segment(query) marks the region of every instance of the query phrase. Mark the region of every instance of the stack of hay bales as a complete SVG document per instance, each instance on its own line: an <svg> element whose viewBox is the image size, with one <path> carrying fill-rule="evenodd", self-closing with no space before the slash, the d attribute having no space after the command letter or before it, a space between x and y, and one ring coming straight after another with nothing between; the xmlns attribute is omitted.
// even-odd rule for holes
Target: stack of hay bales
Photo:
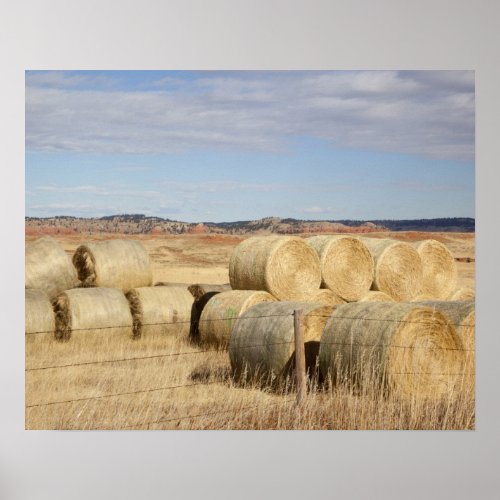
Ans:
<svg viewBox="0 0 500 500"><path fill-rule="evenodd" d="M457 385L464 360L463 344L455 329L445 315L434 308L418 304L379 302L346 304L338 307L332 314L326 323L321 340L319 354L320 369L324 376L330 377L333 382L347 381L361 388L380 387L404 398L416 396L431 397L439 397L449 394Z"/></svg>
<svg viewBox="0 0 500 500"><path fill-rule="evenodd" d="M68 290L57 296L53 303L56 320L56 338L60 340L69 340L74 334L83 339L94 333L101 334L104 329L107 336L117 336L121 338L133 338L133 320L128 302L122 290L114 288L102 288L80 288Z"/></svg>
<svg viewBox="0 0 500 500"><path fill-rule="evenodd" d="M321 266L322 288L328 289L344 301L357 301L367 293L373 281L374 261L372 256L364 243L359 239L348 236L314 236L305 240L318 254Z"/></svg>
<svg viewBox="0 0 500 500"><path fill-rule="evenodd" d="M50 299L46 293L41 290L33 289L34 290L26 289L25 292L25 334L42 334L40 333L54 334L55 330L55 318Z"/></svg>
<svg viewBox="0 0 500 500"><path fill-rule="evenodd" d="M315 371L319 349L319 343L324 325L333 308L307 302L283 301L260 303L250 308L236 320L229 343L229 353L231 365L235 375L238 379L244 375L249 378L270 380L274 378L282 380L293 374L295 363L294 322L293 311L298 310L303 310L303 323L304 343L306 359L306 369L311 376Z"/></svg>
<svg viewBox="0 0 500 500"><path fill-rule="evenodd" d="M107 240L109 241L90 242L78 247L73 256L73 262L84 287L95 287L118 288L126 292L137 287L152 286L152 269L149 254L141 242L133 240Z"/></svg>
<svg viewBox="0 0 500 500"><path fill-rule="evenodd" d="M187 337L189 333L192 307L194 300L193 296L186 287L178 286L156 286L152 287L139 287L129 290L126 294L133 317L133 335L136 339L143 335L162 334L177 334Z"/></svg>
<svg viewBox="0 0 500 500"><path fill-rule="evenodd" d="M50 237L43 237L25 246L25 289L39 289L46 293L50 298L54 297L61 292L76 287L78 283L77 273L69 257L56 240Z"/></svg>

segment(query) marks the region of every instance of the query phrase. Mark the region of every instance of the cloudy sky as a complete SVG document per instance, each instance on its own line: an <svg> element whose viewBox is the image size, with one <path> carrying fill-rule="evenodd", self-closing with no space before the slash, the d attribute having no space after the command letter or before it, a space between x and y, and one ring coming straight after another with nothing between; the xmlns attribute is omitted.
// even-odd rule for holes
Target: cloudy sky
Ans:
<svg viewBox="0 0 500 500"><path fill-rule="evenodd" d="M474 152L475 106L474 73L470 71L296 71L269 72L243 71L26 71L26 216L58 215L98 216L122 213L141 213L188 221L233 221L272 216L308 219L385 219L449 217L474 217Z"/></svg>

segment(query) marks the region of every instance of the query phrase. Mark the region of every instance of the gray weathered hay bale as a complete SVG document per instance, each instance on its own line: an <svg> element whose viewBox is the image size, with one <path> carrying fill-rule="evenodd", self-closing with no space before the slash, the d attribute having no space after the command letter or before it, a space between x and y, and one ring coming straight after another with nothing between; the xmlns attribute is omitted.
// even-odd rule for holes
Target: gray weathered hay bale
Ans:
<svg viewBox="0 0 500 500"><path fill-rule="evenodd" d="M372 285L372 289L384 292L392 297L397 301L408 301L420 293L422 282L422 266L421 259L415 248L408 244L403 242L386 239L362 238L364 242L372 254L375 261L375 267L374 280Z"/></svg>
<svg viewBox="0 0 500 500"><path fill-rule="evenodd" d="M357 302L395 302L393 298L385 293L383 292L370 290Z"/></svg>
<svg viewBox="0 0 500 500"><path fill-rule="evenodd" d="M300 237L266 236L264 237L252 237L245 240L236 247L231 256L229 268L230 283L233 289L246 290L265 290L280 300L295 300L303 294L311 293L320 288L321 280L320 262L317 253Z"/></svg>
<svg viewBox="0 0 500 500"><path fill-rule="evenodd" d="M174 334L187 337L189 333L192 308L194 299L190 292L185 287L162 286L142 287L134 288L125 294L130 304L133 320L133 330L134 338L138 338L143 335L158 334Z"/></svg>
<svg viewBox="0 0 500 500"><path fill-rule="evenodd" d="M78 271L78 275L83 286L98 287L119 288L126 292L135 287L152 286L152 269L149 254L141 242L133 240L109 240L87 243L78 247L73 257L73 262Z"/></svg>
<svg viewBox="0 0 500 500"><path fill-rule="evenodd" d="M446 246L437 240L429 239L421 242L415 245L418 252L421 258L423 275L421 292L426 295L434 299L446 299L455 290L457 282L457 267L453 256Z"/></svg>
<svg viewBox="0 0 500 500"><path fill-rule="evenodd" d="M311 293L306 295L306 294L301 295L297 300L303 302L312 302L324 305L328 305L332 306L342 304L347 302L335 294L335 293L328 289L319 289Z"/></svg>
<svg viewBox="0 0 500 500"><path fill-rule="evenodd" d="M325 326L321 339L319 355L320 369L325 376L329 373L334 381L345 380L353 382L362 387L381 386L402 397L420 396L427 397L439 397L448 394L455 386L461 375L464 358L463 345L455 329L444 315L432 307L421 306L417 304L371 302L373 303L352 303L338 306L330 317Z"/></svg>
<svg viewBox="0 0 500 500"><path fill-rule="evenodd" d="M374 267L374 260L366 246L360 239L349 236L327 236L321 235L310 237L305 240L317 253L320 259L322 279L322 287L327 288L346 301L357 301L369 290L373 281Z"/></svg>
<svg viewBox="0 0 500 500"><path fill-rule="evenodd" d="M93 333L98 333L104 336L116 335L132 337L133 333L132 328L133 322L129 304L122 290L110 288L79 288L63 292L54 299L53 303L56 319L56 338L60 340L69 340L74 333L85 335Z"/></svg>
<svg viewBox="0 0 500 500"><path fill-rule="evenodd" d="M29 291L28 288L25 292L25 334L44 333L54 333L55 329L55 318L50 299L43 291L34 289Z"/></svg>
<svg viewBox="0 0 500 500"><path fill-rule="evenodd" d="M43 237L25 246L25 288L30 289L38 289L42 290L52 298L62 291L76 287L78 283L77 273L69 257L56 240L50 237Z"/></svg>
<svg viewBox="0 0 500 500"><path fill-rule="evenodd" d="M218 293L232 290L230 284L192 284L187 288L196 300L200 299L203 296L208 293L214 292L218 292Z"/></svg>
<svg viewBox="0 0 500 500"><path fill-rule="evenodd" d="M293 314L294 310L303 310L303 329L306 358L306 368L310 374L315 371L319 346L319 342L324 325L333 308L313 303L284 301L286 302L261 303L250 308L237 319L233 329L229 345L229 353L231 365L235 375L239 377L245 374L251 378L262 377L274 377L282 379L292 374L295 365L294 320Z"/></svg>
<svg viewBox="0 0 500 500"><path fill-rule="evenodd" d="M216 294L215 296L211 297L202 312L199 324L200 340L204 343L209 344L213 344L227 347L231 336L232 329L237 318L254 305L264 302L275 302L276 300L273 296L264 291L232 290Z"/></svg>
<svg viewBox="0 0 500 500"><path fill-rule="evenodd" d="M449 300L454 301L462 301L466 300L475 299L475 290L471 288L465 287L458 289L452 293L449 299Z"/></svg>

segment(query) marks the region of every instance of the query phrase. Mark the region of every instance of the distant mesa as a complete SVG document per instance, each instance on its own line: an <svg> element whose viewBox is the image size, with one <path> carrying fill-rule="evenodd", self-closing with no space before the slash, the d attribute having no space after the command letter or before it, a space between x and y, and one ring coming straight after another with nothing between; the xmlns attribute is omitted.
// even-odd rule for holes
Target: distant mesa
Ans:
<svg viewBox="0 0 500 500"><path fill-rule="evenodd" d="M359 234L384 231L450 232L475 232L475 218L451 218L408 220L375 220L367 221L345 220L328 220L322 221L272 217L249 221L222 222L218 223L208 222L190 223L141 214L123 214L95 218L81 218L70 216L57 216L44 218L32 217L25 217L25 234L32 236L48 234L108 233L161 235L166 234L227 234L234 235L257 234L281 234L350 233Z"/></svg>

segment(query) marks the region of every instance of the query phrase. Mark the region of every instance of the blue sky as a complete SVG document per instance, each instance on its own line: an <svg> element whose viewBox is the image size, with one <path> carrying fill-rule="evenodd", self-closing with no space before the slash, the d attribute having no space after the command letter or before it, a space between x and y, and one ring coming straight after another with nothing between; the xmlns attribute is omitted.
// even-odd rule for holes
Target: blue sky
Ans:
<svg viewBox="0 0 500 500"><path fill-rule="evenodd" d="M474 216L474 73L469 71L306 71L263 72L97 71L27 71L26 82L26 216L72 215L77 216L99 216L120 213L141 213L188 221L220 221L247 220L270 216L316 219L388 219Z"/></svg>

